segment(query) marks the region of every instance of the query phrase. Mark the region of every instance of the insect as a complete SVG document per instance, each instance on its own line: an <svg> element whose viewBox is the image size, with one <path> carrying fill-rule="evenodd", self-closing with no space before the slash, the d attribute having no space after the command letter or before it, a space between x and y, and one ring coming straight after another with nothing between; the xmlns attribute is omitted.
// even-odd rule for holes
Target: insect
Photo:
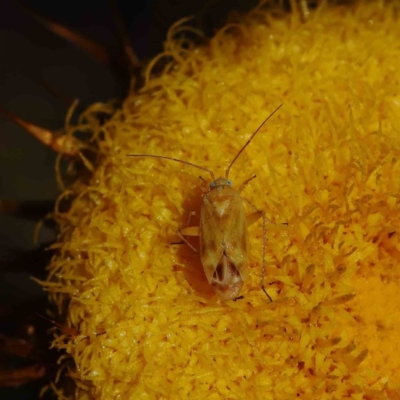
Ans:
<svg viewBox="0 0 400 400"><path fill-rule="evenodd" d="M82 337L81 336L81 340L89 338L89 335L83 336L81 334L79 330L76 328L70 327L67 325L58 322L52 319L46 317L38 313L36 313L37 316L47 321L51 324L57 328L66 336L72 339L73 339L77 338L80 334ZM100 333L94 332L93 335L98 336L104 335L107 332L102 332Z"/></svg>
<svg viewBox="0 0 400 400"><path fill-rule="evenodd" d="M210 186L203 196L200 214L200 226L190 226L190 217L195 213L191 213L186 227L177 231L180 238L196 252L199 252L185 237L198 236L200 239L200 257L208 281L215 293L225 300L233 300L238 298L246 276L246 271L249 264L248 249L248 226L262 218L263 222L262 279L261 283L262 289L269 299L273 301L264 288L265 262L266 219L264 211L258 210L249 202L239 195L249 182L257 176L255 175L243 182L241 186L236 190L232 187L232 181L228 179L231 168L241 154L264 125L282 106L282 103L265 119L232 160L225 172L225 177L215 178L215 174L207 168L185 161L166 156L146 154L130 154L126 156L139 157L149 157L170 160L195 167L209 173L212 179ZM247 202L256 211L246 216L243 201Z"/></svg>

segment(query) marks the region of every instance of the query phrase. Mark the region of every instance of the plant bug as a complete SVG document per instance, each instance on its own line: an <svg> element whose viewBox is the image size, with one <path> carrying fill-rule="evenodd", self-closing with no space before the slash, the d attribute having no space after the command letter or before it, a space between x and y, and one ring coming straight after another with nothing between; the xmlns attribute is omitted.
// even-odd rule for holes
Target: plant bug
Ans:
<svg viewBox="0 0 400 400"><path fill-rule="evenodd" d="M139 157L149 157L170 160L195 167L209 173L212 179L209 189L205 191L202 202L200 214L200 226L189 226L191 213L186 227L178 231L180 238L196 252L194 246L184 237L199 236L200 240L200 257L208 281L215 293L225 300L232 300L237 299L243 285L249 263L248 252L248 226L263 217L262 279L261 283L262 289L269 299L273 301L264 288L266 220L265 212L257 209L249 202L239 195L250 181L256 177L255 175L248 179L236 190L232 187L232 183L229 179L229 173L231 168L241 154L264 125L282 106L282 103L265 119L236 155L225 171L225 177L216 179L213 171L201 166L182 160L160 155L138 154L130 154L126 156ZM247 202L255 211L251 214L246 216L243 201Z"/></svg>
<svg viewBox="0 0 400 400"><path fill-rule="evenodd" d="M89 338L89 335L82 335L78 329L76 328L70 327L66 325L44 316L38 313L36 313L37 316L47 321L53 325L60 330L66 336L70 338L75 339L79 336L81 336L81 340ZM96 336L100 336L105 334L107 332L103 332L99 333L92 333Z"/></svg>

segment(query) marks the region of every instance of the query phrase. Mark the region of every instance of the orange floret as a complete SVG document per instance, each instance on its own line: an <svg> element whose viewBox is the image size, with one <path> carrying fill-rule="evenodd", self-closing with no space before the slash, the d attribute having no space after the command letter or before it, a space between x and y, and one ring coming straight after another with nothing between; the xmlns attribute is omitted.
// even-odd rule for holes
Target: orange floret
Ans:
<svg viewBox="0 0 400 400"><path fill-rule="evenodd" d="M400 399L400 358L398 354L400 315L400 253L398 241L400 225L400 144L398 136L400 116L400 25L397 2L370 1L351 6L329 6L325 3L310 13L258 9L220 30L206 46L184 45L170 33L163 56L172 58L162 74L152 74L150 64L145 85L139 92L130 94L108 122L101 126L96 116L100 104L87 111L80 119L86 130L91 130L99 152L88 178L78 179L63 196L74 198L69 211L54 213L61 231L45 286L61 311L68 313L68 323L81 333L74 337L59 336L53 344L69 352L76 366L71 373L77 385L76 399L347 399ZM235 188L255 173L257 177L242 194L268 215L266 287L274 302L270 303L261 289L262 225L249 226L251 251L249 276L242 290L243 300L223 302L207 284L198 255L185 246L170 245L178 240L177 230L185 225L190 211L200 211L201 196L199 171L167 160L126 158L126 154L157 154L182 159L212 169L218 177L257 127L278 104L285 103L236 162L230 174Z"/></svg>

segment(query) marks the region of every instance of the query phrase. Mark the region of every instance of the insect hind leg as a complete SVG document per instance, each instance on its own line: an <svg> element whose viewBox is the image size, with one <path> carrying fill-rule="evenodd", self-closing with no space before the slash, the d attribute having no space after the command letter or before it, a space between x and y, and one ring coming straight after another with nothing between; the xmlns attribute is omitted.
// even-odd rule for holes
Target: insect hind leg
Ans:
<svg viewBox="0 0 400 400"><path fill-rule="evenodd" d="M178 234L181 239L181 242L174 244L184 243L188 245L193 251L197 253L199 251L184 237L187 236L199 236L199 227L195 226L191 227L189 227L178 230Z"/></svg>
<svg viewBox="0 0 400 400"><path fill-rule="evenodd" d="M197 253L199 251L184 237L187 236L199 236L199 226L195 226L189 227L192 216L196 214L196 213L197 212L193 211L189 213L189 216L186 225L184 228L178 230L178 235L181 239L180 243L179 241L170 243L176 245L185 243L186 244L195 252Z"/></svg>
<svg viewBox="0 0 400 400"><path fill-rule="evenodd" d="M256 211L246 217L247 226L249 226L261 218L263 222L262 225L262 235L263 239L262 254L262 268L261 287L263 291L270 301L270 302L274 302L270 296L267 292L265 288L265 267L266 245L266 221L268 220L266 216L265 211L257 209L251 202L244 198L241 199L245 201ZM246 184L251 180L247 180L242 185Z"/></svg>

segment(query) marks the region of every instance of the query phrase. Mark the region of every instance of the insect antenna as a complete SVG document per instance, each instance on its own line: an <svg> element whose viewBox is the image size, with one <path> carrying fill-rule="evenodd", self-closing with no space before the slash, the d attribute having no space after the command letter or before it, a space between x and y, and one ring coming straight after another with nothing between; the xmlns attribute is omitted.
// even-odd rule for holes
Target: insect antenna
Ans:
<svg viewBox="0 0 400 400"><path fill-rule="evenodd" d="M207 172L211 175L212 180L215 181L215 177L214 173L210 170L204 167L182 160L170 157L158 155L140 154L127 154L127 156L136 157L145 157L158 158L163 159L170 160L184 164L200 169Z"/></svg>
<svg viewBox="0 0 400 400"><path fill-rule="evenodd" d="M252 135L241 149L236 155L228 167L225 173L225 179L228 179L230 170L232 166L244 150L247 147L254 137L260 130L271 117L284 105L282 104L281 104L266 118Z"/></svg>
<svg viewBox="0 0 400 400"><path fill-rule="evenodd" d="M52 324L63 332L65 335L69 336L74 337L78 336L79 332L79 330L75 328L62 324L54 320L44 316L38 313L35 313L37 316L47 321Z"/></svg>

